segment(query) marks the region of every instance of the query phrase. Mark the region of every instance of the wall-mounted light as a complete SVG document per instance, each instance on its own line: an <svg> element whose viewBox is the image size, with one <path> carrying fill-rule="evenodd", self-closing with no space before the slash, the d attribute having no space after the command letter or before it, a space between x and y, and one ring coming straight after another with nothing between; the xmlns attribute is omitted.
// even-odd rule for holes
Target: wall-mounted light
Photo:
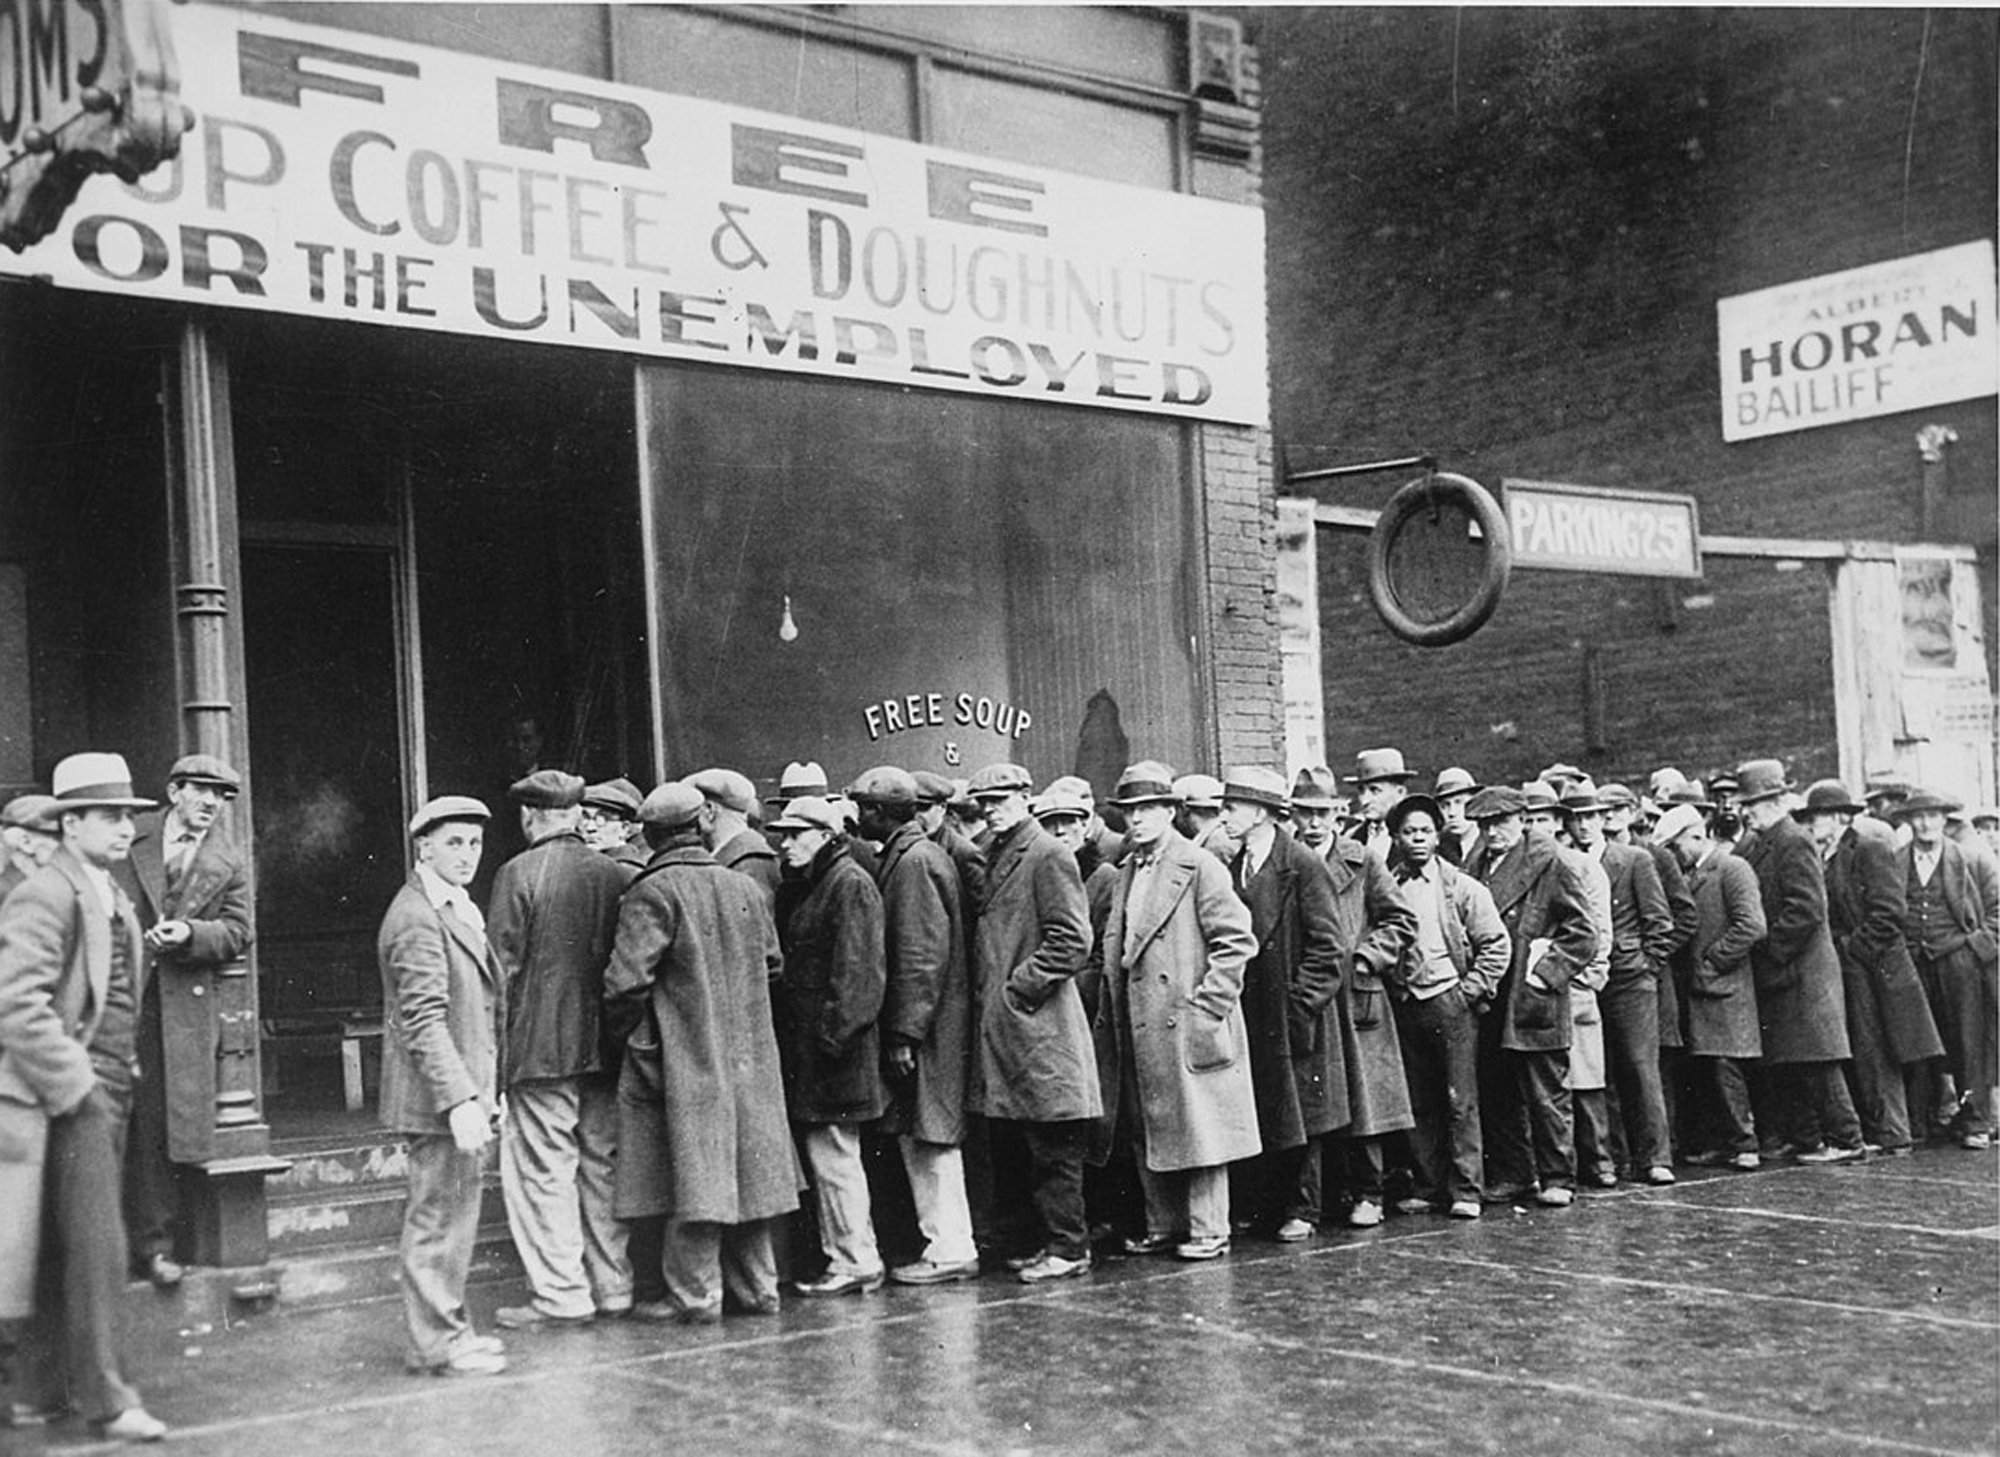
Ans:
<svg viewBox="0 0 2000 1457"><path fill-rule="evenodd" d="M777 634L780 640L787 643L795 641L800 634L793 615L791 599L788 594L783 597L783 608Z"/></svg>

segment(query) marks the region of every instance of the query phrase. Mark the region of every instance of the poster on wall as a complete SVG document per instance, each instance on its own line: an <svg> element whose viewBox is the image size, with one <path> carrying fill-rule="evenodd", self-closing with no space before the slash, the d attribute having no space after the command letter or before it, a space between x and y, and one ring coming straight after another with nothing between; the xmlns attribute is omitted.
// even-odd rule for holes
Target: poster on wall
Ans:
<svg viewBox="0 0 2000 1457"><path fill-rule="evenodd" d="M1267 421L1263 224L1259 208L1093 179L494 59L281 20L261 11L188 5L170 9L184 98L196 117L177 158L130 186L105 175L87 181L53 236L19 254L0 250L0 272L43 277L59 286L229 307L1243 424Z"/></svg>
<svg viewBox="0 0 2000 1457"><path fill-rule="evenodd" d="M1995 250L1990 238L1718 300L1717 309L1722 439L1733 442L1834 425L1995 394L2000 388L2000 343L1995 334Z"/></svg>

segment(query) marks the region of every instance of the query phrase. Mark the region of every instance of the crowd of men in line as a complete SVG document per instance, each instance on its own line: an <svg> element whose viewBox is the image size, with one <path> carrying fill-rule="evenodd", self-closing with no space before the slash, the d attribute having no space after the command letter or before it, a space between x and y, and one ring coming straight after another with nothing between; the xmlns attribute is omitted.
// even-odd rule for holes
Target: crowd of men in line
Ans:
<svg viewBox="0 0 2000 1457"><path fill-rule="evenodd" d="M652 790L537 769L509 790L528 847L499 867L484 911L471 898L491 811L469 796L434 798L410 822L416 865L379 930L385 1011L381 1120L410 1141L401 1257L409 1370L463 1376L505 1369L501 1339L475 1331L464 1308L485 1158L493 1142L530 1299L495 1316L509 1330L550 1330L616 1315L700 1323L779 1309L781 1269L798 1296L820 1299L1008 1273L1030 1284L1085 1274L1097 1249L1212 1260L1239 1235L1305 1241L1324 1223L1371 1227L1393 1212L1475 1219L1490 1201L1562 1208L1583 1188L1673 1183L1677 1163L1751 1170L1778 1156L1818 1164L1903 1155L1925 1139L1991 1146L2000 1020L2000 820L1910 785L1871 784L1864 804L1831 779L1798 792L1777 760L1752 760L1706 786L1661 769L1641 795L1560 764L1518 787L1447 768L1424 794L1395 748L1361 752L1347 792L1329 771L1236 767L1220 780L1136 762L1120 776L1107 825L1086 782L995 763L963 783L883 765L835 794L815 765L788 766L769 814L746 775L714 767ZM136 802L117 756L81 755L57 768L53 860L0 903L0 1118L13 1087L41 1106L48 1144L47 1219L67 1313L70 1400L116 1436L157 1436L91 1315L128 1256L163 1277L146 1245L68 1229L62 1210L115 1208L125 1105L147 968L242 947L199 913L229 899L192 873L234 772L213 759L177 764L159 846L129 855ZM0 1266L0 1319L34 1310L32 1255ZM918 1240L911 1259L890 1266L904 1192ZM73 1006L64 969L80 958L91 969Z"/></svg>

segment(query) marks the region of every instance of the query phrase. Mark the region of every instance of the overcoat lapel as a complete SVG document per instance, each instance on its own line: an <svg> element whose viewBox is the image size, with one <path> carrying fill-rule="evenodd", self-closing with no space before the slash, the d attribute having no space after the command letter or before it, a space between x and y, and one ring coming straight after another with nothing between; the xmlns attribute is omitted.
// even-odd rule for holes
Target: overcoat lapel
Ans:
<svg viewBox="0 0 2000 1457"><path fill-rule="evenodd" d="M1128 962L1137 958L1162 928L1194 878L1195 866L1182 859L1163 856L1136 919L1128 927L1123 957ZM1129 859L1122 869L1120 889L1122 895L1129 896L1130 883L1134 868Z"/></svg>

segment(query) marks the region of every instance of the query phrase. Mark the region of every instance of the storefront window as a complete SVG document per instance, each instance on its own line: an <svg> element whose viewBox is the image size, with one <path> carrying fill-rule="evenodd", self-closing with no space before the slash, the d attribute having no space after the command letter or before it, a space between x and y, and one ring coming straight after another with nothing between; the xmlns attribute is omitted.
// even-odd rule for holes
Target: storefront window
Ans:
<svg viewBox="0 0 2000 1457"><path fill-rule="evenodd" d="M882 761L962 776L985 762L1018 760L1041 780L1080 771L1107 792L1124 761L1143 755L1191 765L1201 716L1193 649L1188 468L1181 425L1141 417L728 372L646 365L642 371L646 485L653 502L659 665L667 768L674 774L723 763L768 783L789 760L818 759L837 782Z"/></svg>

